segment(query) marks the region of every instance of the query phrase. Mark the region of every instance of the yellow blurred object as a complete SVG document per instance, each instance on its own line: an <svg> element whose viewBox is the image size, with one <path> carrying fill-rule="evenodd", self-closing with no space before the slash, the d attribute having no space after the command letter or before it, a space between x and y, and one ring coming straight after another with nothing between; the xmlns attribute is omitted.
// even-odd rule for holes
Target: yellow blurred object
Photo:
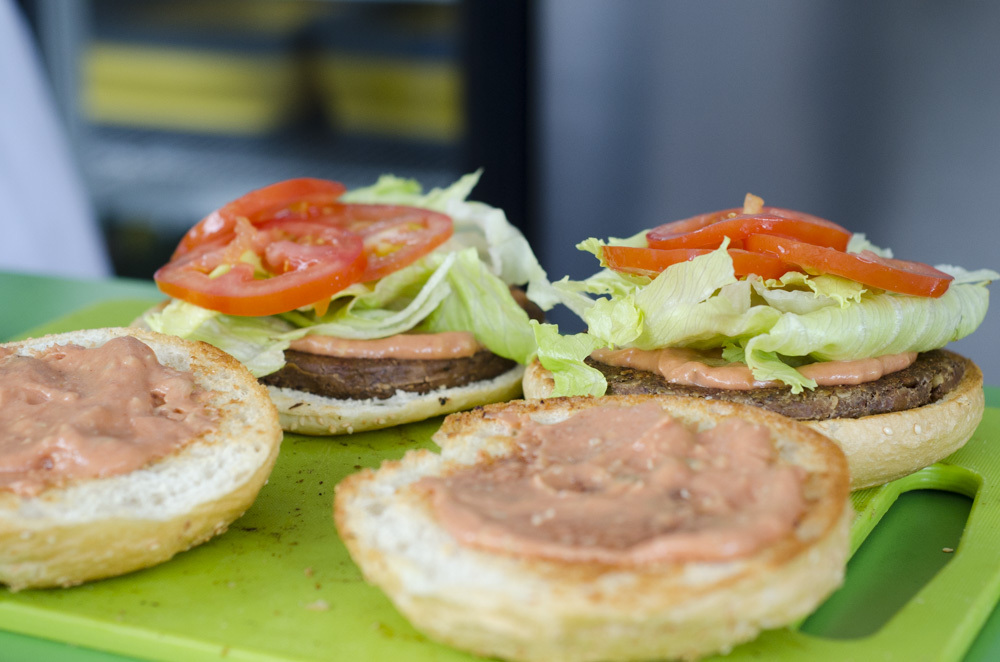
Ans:
<svg viewBox="0 0 1000 662"><path fill-rule="evenodd" d="M338 54L328 52L316 58L314 67L324 106L335 126L341 131L445 142L458 140L463 132L462 81L457 65L448 59L397 59L375 55Z"/></svg>
<svg viewBox="0 0 1000 662"><path fill-rule="evenodd" d="M464 131L463 83L457 45L457 11L451 6L244 0L128 2L124 0L107 0L101 3L94 40L87 45L83 64L82 107L92 122L135 128L242 135L269 133L292 123L318 102L332 128L341 135L446 143L457 143Z"/></svg>
<svg viewBox="0 0 1000 662"><path fill-rule="evenodd" d="M95 42L90 45L85 56L83 79L83 106L88 117L96 122L146 128L240 134L258 133L274 129L284 124L297 114L305 97L298 58L292 54L254 54Z"/></svg>

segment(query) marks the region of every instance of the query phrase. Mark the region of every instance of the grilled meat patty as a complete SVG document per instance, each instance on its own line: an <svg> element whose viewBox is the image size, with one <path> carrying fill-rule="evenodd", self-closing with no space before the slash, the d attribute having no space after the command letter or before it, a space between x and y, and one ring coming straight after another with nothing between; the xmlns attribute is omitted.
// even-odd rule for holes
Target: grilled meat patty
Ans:
<svg viewBox="0 0 1000 662"><path fill-rule="evenodd" d="M948 351L935 350L919 354L915 362L905 369L886 375L875 381L856 385L822 386L796 394L786 387L763 388L747 390L731 390L672 384L657 374L632 368L610 366L588 358L585 362L603 372L608 382L607 394L662 394L695 396L737 402L761 407L798 420L822 420L832 418L854 418L915 408L931 403L941 398L961 381L965 369L962 361Z"/></svg>
<svg viewBox="0 0 1000 662"><path fill-rule="evenodd" d="M260 379L263 384L285 387L338 399L390 398L399 390L422 394L444 387L463 386L477 381L491 379L512 369L516 363L483 349L470 357L443 359L366 359L330 357L291 350L285 350L286 365L281 369Z"/></svg>
<svg viewBox="0 0 1000 662"><path fill-rule="evenodd" d="M285 387L337 399L388 399L398 390L422 394L445 387L460 387L479 381L492 379L514 368L517 363L482 349L473 356L453 359L370 359L332 357L291 350L284 351L286 363L279 371L260 378L260 382L270 386ZM544 321L544 312L519 287L510 286L511 295L532 320Z"/></svg>

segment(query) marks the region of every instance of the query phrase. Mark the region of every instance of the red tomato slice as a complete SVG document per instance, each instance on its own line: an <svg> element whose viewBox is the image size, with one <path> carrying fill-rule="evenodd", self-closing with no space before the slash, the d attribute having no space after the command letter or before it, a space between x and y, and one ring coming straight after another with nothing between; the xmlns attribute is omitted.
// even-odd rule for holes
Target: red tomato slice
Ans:
<svg viewBox="0 0 1000 662"><path fill-rule="evenodd" d="M362 281L369 281L381 278L410 264L429 253L449 239L453 233L452 219L446 215L424 209L392 205L350 204L343 205L331 214L320 217L320 219L357 234L363 239L367 265Z"/></svg>
<svg viewBox="0 0 1000 662"><path fill-rule="evenodd" d="M604 246L603 251L604 260L611 269L620 272L654 277L668 267L679 262L692 260L696 257L710 253L716 249L678 249L664 250L649 248L618 246ZM770 255L729 248L728 252L733 261L735 276L740 277L755 274L765 279L777 279L789 271L795 271L795 268Z"/></svg>
<svg viewBox="0 0 1000 662"><path fill-rule="evenodd" d="M807 243L844 250L851 236L849 231L831 222L807 214L775 208L766 208L761 214L732 214L734 210L728 210L664 225L650 231L647 235L648 245L652 248L666 249L689 248L717 248L726 236L735 241L740 241L752 234L766 233L791 237ZM704 223L700 228L684 231L684 227L693 227Z"/></svg>
<svg viewBox="0 0 1000 662"><path fill-rule="evenodd" d="M880 257L869 251L856 254L813 245L784 237L768 235L752 235L745 240L746 249L755 252L770 254L813 273L828 273L848 278L869 286L898 293L929 297L939 297L947 290L952 277L926 264Z"/></svg>
<svg viewBox="0 0 1000 662"><path fill-rule="evenodd" d="M708 226L743 214L742 208L733 208L695 216L688 218L671 222L658 226L647 233L647 239L650 235L658 241L672 237L697 231Z"/></svg>
<svg viewBox="0 0 1000 662"><path fill-rule="evenodd" d="M362 237L326 223L313 221L276 221L256 229L247 220L235 223L229 238L196 245L157 271L153 277L164 294L225 314L248 316L262 316L282 313L323 300L359 280L366 271ZM248 251L255 256L270 277L256 278L253 265L241 260ZM223 274L212 276L221 266L229 268Z"/></svg>
<svg viewBox="0 0 1000 662"><path fill-rule="evenodd" d="M170 262L155 277L164 292L207 308L238 315L266 315L289 310L316 303L354 282L376 280L404 267L442 245L454 232L450 217L424 209L391 205L345 204L338 200L346 189L336 181L302 178L280 182L245 195L207 216L184 236ZM269 281L279 278L255 278L240 259L250 250L271 276L285 278L281 287ZM229 266L229 273L213 278L207 276L224 264ZM287 302L272 301L271 292L286 292ZM360 256L353 255L354 245L360 245ZM327 286L319 282L319 274L325 274ZM356 273L355 262L361 262L361 273Z"/></svg>
<svg viewBox="0 0 1000 662"><path fill-rule="evenodd" d="M235 233L235 226L237 218L245 218L255 225L274 219L301 220L310 219L329 212L346 190L340 182L310 178L299 178L282 181L253 191L227 204L210 214L188 231L173 254L172 259L182 256L199 245L217 240L227 240Z"/></svg>

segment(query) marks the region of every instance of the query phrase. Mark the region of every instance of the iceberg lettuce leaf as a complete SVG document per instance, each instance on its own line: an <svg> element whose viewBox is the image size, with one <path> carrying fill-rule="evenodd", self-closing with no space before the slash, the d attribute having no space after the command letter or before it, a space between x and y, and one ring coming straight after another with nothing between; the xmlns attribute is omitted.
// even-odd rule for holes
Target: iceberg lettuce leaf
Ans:
<svg viewBox="0 0 1000 662"><path fill-rule="evenodd" d="M145 317L145 321L154 331L209 343L230 354L242 363L256 378L278 371L285 364L284 353L295 334L294 327L279 317L243 317L224 315L175 299L161 311L149 314Z"/></svg>
<svg viewBox="0 0 1000 662"><path fill-rule="evenodd" d="M559 335L557 326L552 324L540 324L532 319L531 323L538 349L537 357L542 366L552 373L554 381L553 397L575 395L603 396L606 391L607 384L603 374L598 370L584 363L584 359L597 349L607 344L590 334Z"/></svg>
<svg viewBox="0 0 1000 662"><path fill-rule="evenodd" d="M888 258L893 258L893 253L891 249L887 248L881 248L870 242L864 233L853 233L846 248L846 252L853 253L859 253L866 250L872 252L881 257Z"/></svg>
<svg viewBox="0 0 1000 662"><path fill-rule="evenodd" d="M411 330L417 326L452 294L448 276L456 261L456 254L434 254L424 257L419 263L381 279L368 293L357 295L346 304L333 309L304 330L309 334L325 335L349 339L372 339L386 337Z"/></svg>
<svg viewBox="0 0 1000 662"><path fill-rule="evenodd" d="M471 331L484 346L500 355L525 364L536 348L526 312L509 295L509 286L490 272L479 259L474 248L458 252L430 254L420 262L378 282L375 286L356 291L356 296L318 320L300 313L289 315L295 324L280 316L257 318L222 315L181 301L174 301L161 312L147 316L147 323L155 330L208 342L234 355L259 377L279 369L284 365L283 352L294 339L311 334L353 339L381 338L416 329L426 332L451 331Z"/></svg>
<svg viewBox="0 0 1000 662"><path fill-rule="evenodd" d="M760 334L744 343L748 365L755 367L759 353L773 352L791 356L809 356L821 360L846 360L912 351L920 352L942 347L948 343L965 337L977 328L985 316L988 305L988 290L980 285L962 284L952 286L937 299L888 293L866 294L861 301L846 307L828 307L803 315L784 314L767 332Z"/></svg>
<svg viewBox="0 0 1000 662"><path fill-rule="evenodd" d="M611 298L602 298L597 300L593 306L586 311L583 317L588 325L588 333L610 345L624 346L636 340L643 330L643 312L636 304L633 295L627 295Z"/></svg>
<svg viewBox="0 0 1000 662"><path fill-rule="evenodd" d="M859 301L866 288L858 282L832 275L811 276L800 272L788 272L781 279L762 281L756 278L750 281L756 293L760 296L771 306L782 312L802 314L830 305L846 306L853 302Z"/></svg>
<svg viewBox="0 0 1000 662"><path fill-rule="evenodd" d="M231 317L177 301L161 312L150 315L146 321L157 330L212 343L236 356L258 377L283 367L283 352L292 340L312 333L351 339L377 339L416 329L423 331L471 331L483 345L500 355L524 363L535 353L535 342L527 315L510 295L508 284L529 284L528 296L544 308L550 308L559 299L522 234L509 223L501 210L467 200L481 173L468 174L446 188L435 188L425 194L417 181L386 175L371 186L347 192L342 198L348 202L418 206L448 214L454 220L455 234L442 248L373 283L356 283L333 295L328 311L320 318L308 307L268 318Z"/></svg>
<svg viewBox="0 0 1000 662"><path fill-rule="evenodd" d="M483 203L466 200L480 178L481 170L464 176L449 187L433 189L425 194L415 181L384 174L374 185L350 191L341 198L348 202L383 204L400 204L426 208L449 215L454 223L454 236L439 250L444 251L471 247L476 249L480 256L503 281L509 284L528 286L527 295L546 311L560 301L523 234L510 223L502 210Z"/></svg>
<svg viewBox="0 0 1000 662"><path fill-rule="evenodd" d="M535 342L527 314L510 296L508 285L488 269L472 248L448 255L455 260L446 278L451 293L438 304L421 325L420 329L429 332L454 331L471 331L481 343L494 353L525 364L535 352Z"/></svg>
<svg viewBox="0 0 1000 662"><path fill-rule="evenodd" d="M936 268L950 275L954 278L951 285L962 284L973 284L984 285L995 280L1000 279L1000 274L993 270L989 269L981 269L970 271L958 266L950 265L937 265Z"/></svg>
<svg viewBox="0 0 1000 662"><path fill-rule="evenodd" d="M725 359L746 362L758 380L779 380L797 392L816 385L794 368L814 360L847 360L912 351L919 352L942 347L971 333L984 319L988 305L988 291L984 285L1000 276L989 268L972 271L946 265L938 268L956 277L944 295L937 299L888 293L838 276L789 273L780 279L764 281L756 277L737 282L728 256L721 246L717 251L670 267L649 283L633 282L605 269L585 281L559 281L556 286L566 299L573 295L572 307L589 324L588 333L605 344L652 350L664 347L722 348ZM872 250L884 256L889 252L872 245L861 235L855 235L851 246L856 250ZM580 248L599 256L603 241L591 240L580 243ZM593 301L588 293L606 297Z"/></svg>
<svg viewBox="0 0 1000 662"><path fill-rule="evenodd" d="M642 329L631 345L643 349L655 349L665 347L694 347L698 348L719 347L732 340L752 336L770 327L782 313L768 306L752 304L750 282L735 279L732 261L725 249L721 248L713 252L673 266L663 272L649 285L639 290L634 296L635 305L641 310Z"/></svg>

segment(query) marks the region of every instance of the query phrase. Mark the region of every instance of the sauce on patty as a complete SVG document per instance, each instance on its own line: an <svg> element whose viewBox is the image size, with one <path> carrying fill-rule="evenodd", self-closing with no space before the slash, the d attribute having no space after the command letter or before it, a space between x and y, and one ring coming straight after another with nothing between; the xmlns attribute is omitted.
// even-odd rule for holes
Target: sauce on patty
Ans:
<svg viewBox="0 0 1000 662"><path fill-rule="evenodd" d="M620 367L628 367L658 374L669 382L684 385L733 390L748 390L758 388L781 386L781 382L755 380L749 367L742 363L725 363L712 353L686 348L668 348L656 350L627 349L598 349L591 354L591 358L606 364ZM799 367L799 372L823 386L852 385L875 381L885 375L905 369L917 359L916 351L877 357L844 361L821 361Z"/></svg>
<svg viewBox="0 0 1000 662"><path fill-rule="evenodd" d="M289 349L318 355L345 358L383 359L387 358L402 359L422 359L426 360L471 357L483 348L471 332L458 331L427 334L400 334L380 339L347 339L318 335L308 335L293 341Z"/></svg>

